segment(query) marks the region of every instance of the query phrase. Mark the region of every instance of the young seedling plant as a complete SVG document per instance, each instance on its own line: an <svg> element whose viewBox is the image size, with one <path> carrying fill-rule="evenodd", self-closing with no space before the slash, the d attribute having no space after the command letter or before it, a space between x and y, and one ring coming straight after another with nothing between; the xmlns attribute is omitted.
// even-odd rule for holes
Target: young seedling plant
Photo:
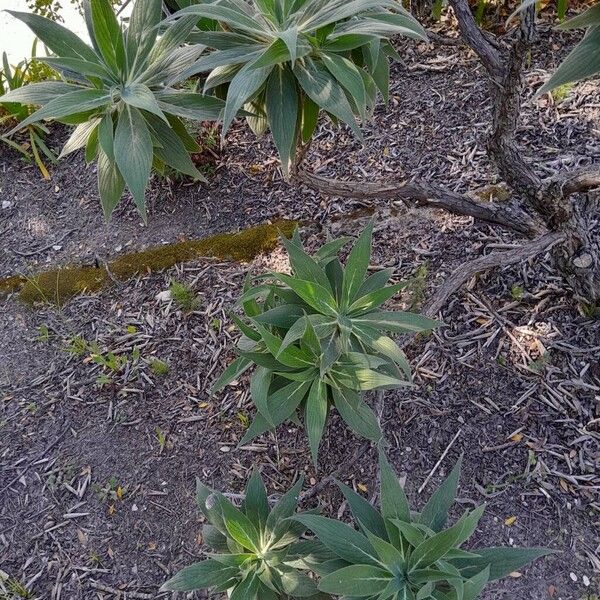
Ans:
<svg viewBox="0 0 600 600"><path fill-rule="evenodd" d="M254 471L248 483L242 505L239 509L220 493L212 490L197 480L197 504L208 522L203 529L203 541L213 550L206 559L184 568L163 585L162 589L172 591L189 591L209 588L217 592L227 592L231 600L274 600L286 598L310 598L314 600L323 600L328 597L317 590L316 581L306 573L313 563L327 559L335 559L335 555L316 540L301 539L307 528L297 521L293 521L303 480L301 479L270 508L264 484L258 471Z"/></svg>
<svg viewBox="0 0 600 600"><path fill-rule="evenodd" d="M108 219L127 186L141 215L146 218L145 192L152 168L162 173L166 166L203 181L188 153L199 151L199 146L187 132L182 119L211 120L218 118L224 105L222 100L179 89L175 86L187 79L186 70L198 59L204 48L199 45L182 45L198 19L190 16L165 29L159 27L162 17L162 0L135 0L127 29L118 20L109 0L84 0L83 5L91 47L62 25L35 14L13 11L8 12L27 25L54 55L37 59L45 62L62 74L64 80L35 83L12 90L0 97L0 103L10 102L42 106L17 125L14 131L50 118L76 127L62 150L61 157L84 147L87 162L97 159L98 185L102 206Z"/></svg>
<svg viewBox="0 0 600 600"><path fill-rule="evenodd" d="M460 474L460 460L445 481L434 493L419 513L411 511L406 495L384 454L379 457L380 479L380 511L375 508L361 496L342 483L338 483L359 529L327 517L307 514L293 517L314 532L317 537L339 559L320 566L319 590L339 597L374 600L476 600L488 582L504 577L533 560L551 553L547 548L522 548L508 547L463 549L462 547L475 532L486 506L481 506L466 512L451 526L447 526L449 511L455 500Z"/></svg>
<svg viewBox="0 0 600 600"><path fill-rule="evenodd" d="M398 0L306 0L284 1L262 0L221 0L217 2L179 3L190 4L170 17L169 21L181 21L195 15L200 30L191 31L187 41L204 45L214 50L183 71L185 77L205 73L204 92L214 91L226 97L222 135L225 135L238 111L244 106L252 115L247 120L254 132L260 135L269 127L280 156L284 174L288 175L300 144L311 139L321 112L328 114L332 120L347 123L358 138L363 139L356 120L367 121L374 109L379 91L387 102L389 91L389 58L399 58L389 41L392 36L401 35L417 39L427 39L424 30Z"/></svg>
<svg viewBox="0 0 600 600"><path fill-rule="evenodd" d="M313 459L316 465L319 446L332 405L352 430L359 435L375 441L380 439L381 433L376 416L363 398L363 393L370 390L395 388L410 385L410 367L402 349L385 333L390 332L415 333L438 326L437 321L412 313L382 310L381 306L403 288L405 284L386 285L393 274L392 267L368 273L371 250L373 222L370 222L355 243L344 266L337 255L350 240L345 238L329 241L312 256L305 252L297 232L291 240L282 239L289 256L292 273L268 273L257 286L247 285L239 302L244 312L244 319L232 316L242 333L237 349L239 357L230 364L212 387L217 392L254 365L250 388L257 415L239 444L245 443L289 419L298 422L298 413L303 415Z"/></svg>

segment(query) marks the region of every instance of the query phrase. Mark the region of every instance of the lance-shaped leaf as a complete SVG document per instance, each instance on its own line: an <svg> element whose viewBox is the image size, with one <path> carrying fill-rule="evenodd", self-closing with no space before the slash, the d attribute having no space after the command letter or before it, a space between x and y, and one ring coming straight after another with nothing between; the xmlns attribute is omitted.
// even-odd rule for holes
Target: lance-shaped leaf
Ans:
<svg viewBox="0 0 600 600"><path fill-rule="evenodd" d="M286 68L276 68L272 72L268 80L265 97L266 112L272 135L280 156L284 175L288 178L290 165L295 153L297 138L298 105L299 101L295 79L290 70Z"/></svg>
<svg viewBox="0 0 600 600"><path fill-rule="evenodd" d="M248 63L235 75L230 84L228 89L223 119L222 138L226 134L235 116L242 107L251 97L256 92L261 88L272 70L272 67L267 67L253 68L252 63Z"/></svg>
<svg viewBox="0 0 600 600"><path fill-rule="evenodd" d="M65 27L55 22L35 14L15 11L7 11L7 12L27 25L42 42L54 53L58 56L70 57L80 59L91 62L98 62L98 58L93 50L76 35Z"/></svg>
<svg viewBox="0 0 600 600"><path fill-rule="evenodd" d="M434 493L423 508L419 518L420 523L432 529L433 531L438 532L445 526L448 516L448 512L455 501L460 475L462 460L462 455L453 468L449 476L443 483Z"/></svg>
<svg viewBox="0 0 600 600"><path fill-rule="evenodd" d="M380 499L381 505L381 513L384 519L398 519L405 522L410 522L410 510L407 497L384 453L380 451L379 456L379 465L381 484L381 495Z"/></svg>
<svg viewBox="0 0 600 600"><path fill-rule="evenodd" d="M294 519L300 522L313 531L322 543L341 558L353 563L377 565L375 550L363 535L348 525L323 516L308 514L295 515Z"/></svg>
<svg viewBox="0 0 600 600"><path fill-rule="evenodd" d="M489 577L490 581L505 577L511 573L520 569L527 564L537 559L554 553L554 551L547 548L534 548L493 547L491 548L476 548L477 558L466 558L454 559L451 561L453 565L460 569L462 573L468 576L475 576L478 571L489 566L490 570Z"/></svg>
<svg viewBox="0 0 600 600"><path fill-rule="evenodd" d="M76 112L83 112L101 107L105 105L109 102L110 98L106 91L101 90L83 89L79 89L54 98L17 125L10 133L17 131L27 125L46 119L58 119L67 116Z"/></svg>
<svg viewBox="0 0 600 600"><path fill-rule="evenodd" d="M106 218L109 219L112 214L122 195L125 187L125 182L115 162L109 158L103 150L100 150L98 154L98 166L97 170L98 178L98 187L103 211Z"/></svg>
<svg viewBox="0 0 600 600"><path fill-rule="evenodd" d="M431 565L446 555L453 547L457 547L472 535L483 512L485 507L482 506L464 515L454 526L435 535L427 539L417 546L411 555L409 562L409 570L422 569Z"/></svg>
<svg viewBox="0 0 600 600"><path fill-rule="evenodd" d="M388 571L379 567L371 565L363 565L359 564L346 567L332 573L322 578L319 583L319 589L324 592L341 596L370 596L378 594L387 588L392 578L392 574Z"/></svg>
<svg viewBox="0 0 600 600"><path fill-rule="evenodd" d="M153 148L151 136L145 121L139 110L130 106L125 106L118 119L115 131L114 144L115 161L127 185L142 216L146 218L144 195L152 164Z"/></svg>
<svg viewBox="0 0 600 600"><path fill-rule="evenodd" d="M318 449L322 438L327 415L328 404L326 387L324 383L321 379L315 379L312 384L307 398L305 414L305 424L307 431L312 458L315 465L317 464Z"/></svg>
<svg viewBox="0 0 600 600"><path fill-rule="evenodd" d="M190 565L181 570L173 577L163 584L161 590L168 591L188 591L216 586L221 586L234 580L239 571L234 567L229 567L213 559L208 559L201 562Z"/></svg>
<svg viewBox="0 0 600 600"><path fill-rule="evenodd" d="M600 25L595 25L589 29L581 42L572 50L549 80L547 81L537 93L538 96L552 90L561 85L589 78L600 72Z"/></svg>

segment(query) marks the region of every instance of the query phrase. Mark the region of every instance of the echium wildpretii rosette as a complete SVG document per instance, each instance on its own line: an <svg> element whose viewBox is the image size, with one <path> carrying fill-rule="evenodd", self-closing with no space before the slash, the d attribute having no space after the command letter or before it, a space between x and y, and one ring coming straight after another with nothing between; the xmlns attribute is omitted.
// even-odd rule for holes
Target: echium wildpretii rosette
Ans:
<svg viewBox="0 0 600 600"><path fill-rule="evenodd" d="M297 232L291 240L282 239L290 260L291 274L269 273L254 288L247 285L239 302L245 314L245 319L233 317L242 334L237 350L239 356L223 373L212 389L221 389L252 366L256 366L250 384L252 399L257 409L257 415L241 441L242 444L290 419L297 421L297 413L302 414L315 464L329 409L333 406L354 432L371 440L380 440L381 432L375 415L362 396L368 390L396 388L410 384L410 368L402 349L385 333L390 332L414 333L428 330L439 325L436 321L415 313L382 310L381 306L405 286L404 282L386 286L393 273L393 267L369 273L373 222L371 222L356 241L344 266L338 257L339 252L351 240L343 238L328 242L312 256L305 252Z"/></svg>
<svg viewBox="0 0 600 600"><path fill-rule="evenodd" d="M219 118L224 104L222 100L179 89L177 85L186 79L185 71L198 59L205 47L198 45L183 45L198 19L189 16L166 28L159 28L162 17L162 0L136 0L126 29L118 20L109 0L83 0L85 19L92 47L61 25L35 14L8 11L15 17L27 24L54 55L41 59L62 74L63 80L30 84L0 96L0 101L42 106L18 125L17 129L49 118L77 127L62 150L62 156L84 147L87 162L97 159L98 185L103 209L107 217L112 213L127 186L140 213L146 217L145 192L152 168L162 173L166 166L197 179L204 179L191 160L189 153L199 151L199 146L186 130L183 119L208 120Z"/></svg>
<svg viewBox="0 0 600 600"><path fill-rule="evenodd" d="M270 128L286 175L294 162L298 145L311 139L321 112L328 114L332 119L346 123L358 137L363 139L356 120L365 122L374 110L379 92L387 102L389 91L389 59L399 57L390 42L392 36L400 35L426 40L425 30L398 0L220 0L216 2L179 2L184 8L169 18L176 21L196 15L200 31L192 31L187 40L214 49L184 71L185 76L205 74L204 92L214 90L226 98L223 128L224 136L237 112L244 106L252 115L247 121L257 135Z"/></svg>
<svg viewBox="0 0 600 600"><path fill-rule="evenodd" d="M448 513L455 500L460 473L460 462L456 465L447 479L434 493L419 513L411 511L406 495L385 456L380 454L380 511L345 484L338 484L351 510L358 529L333 519L317 515L299 515L294 518L313 531L317 537L338 559L316 567L321 577L318 590L337 597L373 600L476 600L488 582L507 576L533 560L551 553L550 549L505 547L463 549L462 547L475 532L485 507L481 506L466 512L451 526L447 526Z"/></svg>
<svg viewBox="0 0 600 600"><path fill-rule="evenodd" d="M276 600L280 598L309 598L313 600L326 600L329 596L318 591L315 579L307 574L315 564L336 559L335 555L316 539L302 539L307 527L291 519L296 513L299 494L302 487L302 478L270 508L263 481L258 472L254 471L248 483L241 508L237 508L219 492L211 490L198 480L197 485L197 504L208 522L202 532L204 542L211 550L206 559L186 567L163 585L163 590L188 591L209 588L216 592L227 592L231 600Z"/></svg>

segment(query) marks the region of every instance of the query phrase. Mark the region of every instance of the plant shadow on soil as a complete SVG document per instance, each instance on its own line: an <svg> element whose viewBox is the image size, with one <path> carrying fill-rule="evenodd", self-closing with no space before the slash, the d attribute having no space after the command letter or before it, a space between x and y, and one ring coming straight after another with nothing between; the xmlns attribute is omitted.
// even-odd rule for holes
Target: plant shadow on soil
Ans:
<svg viewBox="0 0 600 600"><path fill-rule="evenodd" d="M302 472L309 487L349 459L360 444L334 415L324 439L319 473L312 468L304 433L293 426L280 426L277 437L263 436L243 451L235 448L253 414L246 378L212 398L206 390L232 356L234 334L229 314L247 273L286 268L285 256L278 249L247 264L194 261L156 273L142 273L96 294L77 297L61 308L29 309L11 298L0 309L0 566L23 584L31 580L35 596L81 598L112 597L94 587L94 582L120 590L153 595L168 575L201 556L200 517L194 503L194 477L227 492L240 492L253 465L259 464L271 493L282 492ZM600 323L580 316L546 258L482 276L451 301L442 313L446 326L429 338L417 338L406 349L416 374L413 391L386 392L383 419L391 461L403 477L414 506L419 508L462 453L466 456L457 510L487 501L488 506L474 545L546 545L560 552L487 589L481 599L579 600L600 587L593 566L600 546L598 413ZM234 133L209 188L155 181L150 191L151 221L142 231L137 216L124 204L107 229L96 205L94 173L75 155L54 172L51 186L34 180L33 170L8 157L1 189L12 204L0 217L3 240L1 276L109 257L129 250L213 234L279 218L312 219L335 235L356 234L362 224L334 217L361 207L281 183L268 139L257 143L241 126ZM396 70L390 109L367 128L364 149L349 136L323 123L310 158L323 174L348 176L414 173L444 182L455 181L457 190L494 181L476 125L486 120L485 82L478 80L476 62L460 48L407 48L408 71ZM420 303L452 268L499 244L520 241L465 219L434 212L413 212L395 204L393 212L379 206L373 264L394 267L398 278L411 281L407 294L390 302L390 309ZM530 124L520 132L530 152L549 169L560 152L581 158L600 151L584 120L570 116L568 100L557 123L554 107L529 107L528 122L544 124L536 133ZM370 449L341 478L371 496L375 485L375 454ZM198 295L197 309L186 313L156 296L178 280ZM336 514L342 499L331 485L317 496L326 513ZM459 429L461 433L422 494L417 491ZM537 55L529 80L556 62L549 56ZM582 86L577 101L597 105L599 93ZM324 239L312 231L306 240L311 249ZM157 373L150 367L157 359L169 366ZM104 365L89 358L94 352L106 358ZM428 63L447 72L422 70ZM111 368L110 354L122 357ZM448 87L448 70L457 85Z"/></svg>

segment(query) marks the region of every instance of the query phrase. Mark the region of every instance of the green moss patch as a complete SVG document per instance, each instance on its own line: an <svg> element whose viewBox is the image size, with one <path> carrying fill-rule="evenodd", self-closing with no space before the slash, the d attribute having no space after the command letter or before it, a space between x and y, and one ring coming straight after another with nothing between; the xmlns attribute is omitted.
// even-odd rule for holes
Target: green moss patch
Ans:
<svg viewBox="0 0 600 600"><path fill-rule="evenodd" d="M248 262L260 254L268 253L276 247L280 234L290 238L299 222L290 220L278 220L270 224L263 224L234 233L220 234L199 240L191 240L157 247L121 256L108 263L105 268L83 267L70 266L37 274L30 277L13 276L0 280L0 294L4 295L20 290L19 298L30 305L36 302L48 302L60 305L79 294L97 291L110 284L113 279L123 281L139 274L163 270L176 264L205 257L238 262Z"/></svg>

